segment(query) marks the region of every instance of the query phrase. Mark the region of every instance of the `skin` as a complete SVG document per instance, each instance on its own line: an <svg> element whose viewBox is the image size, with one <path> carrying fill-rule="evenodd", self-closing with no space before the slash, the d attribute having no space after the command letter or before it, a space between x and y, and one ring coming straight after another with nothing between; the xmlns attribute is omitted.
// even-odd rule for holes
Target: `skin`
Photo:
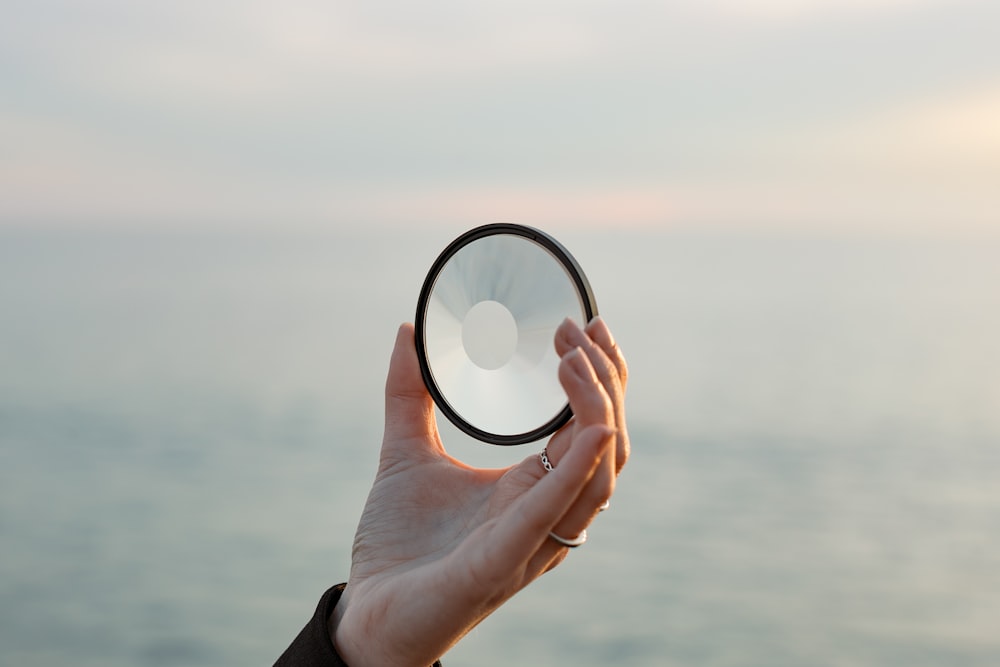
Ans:
<svg viewBox="0 0 1000 667"><path fill-rule="evenodd" d="M559 377L575 417L549 440L547 449L556 470L546 474L536 453L506 469L475 469L448 455L438 434L433 403L422 380L415 351L413 326L405 323L399 329L386 383L385 430L378 471L357 529L348 584L330 619L329 631L339 654L351 667L427 667L514 594L561 562L569 551L548 536L549 530L569 539L580 534L598 513L600 505L613 494L616 478L630 453L624 406L627 366L604 321L596 317L584 330L568 319L557 329L554 344L560 358Z"/></svg>

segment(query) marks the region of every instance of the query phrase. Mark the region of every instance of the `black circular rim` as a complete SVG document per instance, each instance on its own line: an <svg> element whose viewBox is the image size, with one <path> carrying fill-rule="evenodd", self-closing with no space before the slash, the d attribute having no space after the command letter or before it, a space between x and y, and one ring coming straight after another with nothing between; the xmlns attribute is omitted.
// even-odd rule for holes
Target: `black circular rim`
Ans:
<svg viewBox="0 0 1000 667"><path fill-rule="evenodd" d="M497 235L513 235L527 238L549 251L563 266L574 283L588 322L597 314L597 306L590 284L578 263L568 250L552 237L538 229L514 223L493 223L474 228L459 236L444 249L433 263L422 285L417 304L415 324L415 340L418 359L423 380L437 407L459 429L472 437L491 444L507 446L523 444L536 441L555 432L572 418L572 410L568 404L549 421L537 428L523 433L509 435L492 433L478 428L461 417L446 399L436 382L427 360L425 332L426 312L431 293L443 267L460 249L481 238Z"/></svg>

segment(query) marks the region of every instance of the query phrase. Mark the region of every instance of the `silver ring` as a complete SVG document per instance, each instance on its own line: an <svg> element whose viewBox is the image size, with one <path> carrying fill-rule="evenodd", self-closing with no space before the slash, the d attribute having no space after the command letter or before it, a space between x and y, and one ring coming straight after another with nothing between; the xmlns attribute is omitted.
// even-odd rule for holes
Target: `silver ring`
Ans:
<svg viewBox="0 0 1000 667"><path fill-rule="evenodd" d="M610 500L608 499L601 504L598 508L599 511L602 512L610 508Z"/></svg>
<svg viewBox="0 0 1000 667"><path fill-rule="evenodd" d="M564 538L551 531L547 534L555 541L564 546L571 548L575 548L584 544L587 540L587 532L585 528L576 538L570 539Z"/></svg>
<svg viewBox="0 0 1000 667"><path fill-rule="evenodd" d="M542 465L546 472L553 472L555 468L549 460L547 452L547 448L543 448L542 452L539 455L540 460Z"/></svg>

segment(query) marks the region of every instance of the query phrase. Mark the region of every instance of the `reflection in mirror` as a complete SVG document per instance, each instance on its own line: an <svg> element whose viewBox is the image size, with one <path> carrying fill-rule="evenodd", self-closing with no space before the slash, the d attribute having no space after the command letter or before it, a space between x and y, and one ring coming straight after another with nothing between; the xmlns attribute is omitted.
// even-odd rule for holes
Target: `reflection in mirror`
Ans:
<svg viewBox="0 0 1000 667"><path fill-rule="evenodd" d="M422 289L417 316L417 339L424 379L442 412L464 431L494 444L514 444L536 440L553 431L569 418L569 410L557 374L559 360L553 346L554 331L566 317L585 323L597 312L587 281L570 254L550 237L534 229L513 225L491 225L470 231L451 244L433 266Z"/></svg>

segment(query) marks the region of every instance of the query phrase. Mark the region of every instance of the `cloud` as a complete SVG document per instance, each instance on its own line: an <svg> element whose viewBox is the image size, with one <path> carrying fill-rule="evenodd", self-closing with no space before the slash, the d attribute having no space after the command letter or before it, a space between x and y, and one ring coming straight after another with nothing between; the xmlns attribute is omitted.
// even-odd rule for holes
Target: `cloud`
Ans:
<svg viewBox="0 0 1000 667"><path fill-rule="evenodd" d="M907 11L919 10L934 6L946 6L950 4L944 0L753 0L705 0L698 4L702 10L720 16L727 16L771 22L788 23L843 17L860 17L884 14L896 14Z"/></svg>
<svg viewBox="0 0 1000 667"><path fill-rule="evenodd" d="M1000 179L1000 80L996 86L969 91L959 91L886 109L812 133L815 144L830 158L842 162L849 168L861 168L866 164L915 176L921 174L945 180L951 177L965 182L987 177L995 185Z"/></svg>
<svg viewBox="0 0 1000 667"><path fill-rule="evenodd" d="M1000 76L993 3L912 1L639 3L633 2L383 3L183 1L156 5L97 0L85 6L67 2L18 3L0 30L0 224L47 220L65 224L269 224L321 225L343 220L416 225L432 219L519 219L539 224L713 225L818 227L875 225L898 230L950 210L949 223L979 228L995 211L988 187L996 172L996 91Z"/></svg>

